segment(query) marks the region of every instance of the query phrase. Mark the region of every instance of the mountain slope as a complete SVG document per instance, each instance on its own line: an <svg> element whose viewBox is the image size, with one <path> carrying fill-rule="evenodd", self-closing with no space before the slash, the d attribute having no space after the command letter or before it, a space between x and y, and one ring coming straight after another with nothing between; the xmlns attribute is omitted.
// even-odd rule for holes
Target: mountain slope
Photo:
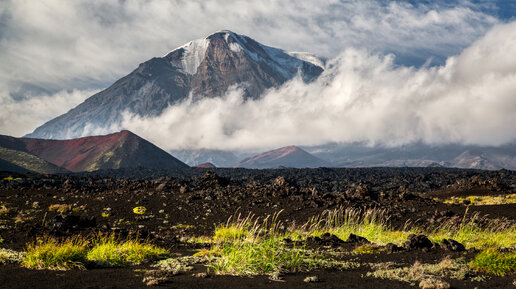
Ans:
<svg viewBox="0 0 516 289"><path fill-rule="evenodd" d="M246 36L227 31L220 31L205 38L190 42L174 50L165 56L151 59L143 63L135 70L106 89L92 96L82 103L68 112L46 123L27 136L48 139L63 139L79 137L90 134L93 129L115 127L122 121L121 113L127 111L142 116L157 116L170 105L176 104L187 98L191 92L195 97L216 97L224 94L231 85L242 85L245 90L245 97L257 98L265 89L278 86L300 73L305 81L314 80L323 70L323 62L312 55L304 53L292 53L263 45Z"/></svg>
<svg viewBox="0 0 516 289"><path fill-rule="evenodd" d="M235 165L235 167L252 168L262 169L267 168L276 168L281 166L285 167L300 168L313 168L327 165L326 162L312 155L298 147L294 146L285 147L262 153L243 160Z"/></svg>
<svg viewBox="0 0 516 289"><path fill-rule="evenodd" d="M231 167L243 157L237 157L233 152L217 150L200 149L198 150L172 150L168 152L173 155L180 160L187 164L191 166L196 166L200 164L207 163L211 163L218 167Z"/></svg>
<svg viewBox="0 0 516 289"><path fill-rule="evenodd" d="M65 140L49 140L29 138L16 138L5 136L0 136L0 146L9 149L13 149L32 154L48 162L73 172L90 171L105 169L134 168L140 167L153 168L184 168L189 167L172 156L151 143L128 131L121 131L121 132L103 136L96 136Z"/></svg>
<svg viewBox="0 0 516 289"><path fill-rule="evenodd" d="M67 172L67 170L59 167L40 158L36 156L23 151L14 150L0 147L0 170L8 171L21 172L35 172L39 173L48 174L62 173Z"/></svg>
<svg viewBox="0 0 516 289"><path fill-rule="evenodd" d="M438 164L442 166L449 167L480 169L486 169L490 170L502 168L516 170L516 145L512 144L496 147L488 147L453 144L433 146L417 143L398 147L390 148L378 146L376 147L370 147L363 144L330 144L307 148L305 149L315 156L320 158L332 160L332 166L337 167L373 167L377 166L388 167L424 167Z"/></svg>

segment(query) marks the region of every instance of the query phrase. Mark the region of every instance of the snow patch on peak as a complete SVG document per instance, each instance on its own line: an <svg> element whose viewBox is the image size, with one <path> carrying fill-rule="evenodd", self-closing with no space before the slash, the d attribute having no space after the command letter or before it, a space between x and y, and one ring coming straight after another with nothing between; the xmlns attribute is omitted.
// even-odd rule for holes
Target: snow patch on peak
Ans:
<svg viewBox="0 0 516 289"><path fill-rule="evenodd" d="M235 42L231 42L233 43L229 43L228 45L231 51L238 53L238 52L242 51L242 47L237 43Z"/></svg>
<svg viewBox="0 0 516 289"><path fill-rule="evenodd" d="M185 45L178 48L179 49L184 49L184 53L181 62L182 68L184 72L192 75L196 74L198 68L204 59L207 50L210 43L210 39L200 39L189 42Z"/></svg>
<svg viewBox="0 0 516 289"><path fill-rule="evenodd" d="M325 61L322 59L313 54L305 52L286 52L287 54L291 56L299 59L312 64L321 67L323 70L325 67Z"/></svg>
<svg viewBox="0 0 516 289"><path fill-rule="evenodd" d="M219 33L224 33L223 37L230 50L237 53L245 49L242 43L240 42L241 40L239 36L233 32L228 30L223 30L218 32Z"/></svg>

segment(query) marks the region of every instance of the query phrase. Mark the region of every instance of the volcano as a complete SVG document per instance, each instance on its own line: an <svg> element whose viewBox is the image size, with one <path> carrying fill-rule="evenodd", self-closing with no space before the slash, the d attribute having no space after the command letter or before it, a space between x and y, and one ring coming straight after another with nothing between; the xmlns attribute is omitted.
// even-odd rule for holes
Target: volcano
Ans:
<svg viewBox="0 0 516 289"><path fill-rule="evenodd" d="M297 168L313 168L328 165L326 162L316 157L296 146L289 146L281 148L262 153L243 160L235 165L235 167L250 168L260 169L284 167Z"/></svg>
<svg viewBox="0 0 516 289"><path fill-rule="evenodd" d="M161 149L151 143L129 131L125 130L120 132L107 135L86 137L66 140L52 140L29 138L16 138L8 136L0 136L0 147L9 150L21 152L32 155L56 166L73 172L92 171L106 169L135 168L141 167L163 169L187 168L188 166Z"/></svg>
<svg viewBox="0 0 516 289"><path fill-rule="evenodd" d="M290 52L264 45L246 36L225 30L214 33L205 38L192 41L172 51L163 57L155 57L141 64L135 70L106 89L92 96L68 112L42 125L25 137L49 139L63 139L87 136L94 131L105 131L120 127L125 112L143 117L160 115L168 106L177 104L191 96L197 98L223 96L230 86L240 86L244 91L245 98L258 98L265 89L278 86L299 75L307 83L318 77L323 72L324 62L311 54Z"/></svg>

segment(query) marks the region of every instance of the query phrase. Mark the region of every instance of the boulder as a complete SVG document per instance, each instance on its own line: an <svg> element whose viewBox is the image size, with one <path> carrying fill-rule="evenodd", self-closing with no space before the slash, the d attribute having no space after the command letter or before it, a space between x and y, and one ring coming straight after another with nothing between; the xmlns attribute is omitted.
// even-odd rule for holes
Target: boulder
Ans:
<svg viewBox="0 0 516 289"><path fill-rule="evenodd" d="M441 243L441 247L446 250L456 252L460 252L465 251L465 246L462 244L452 239L443 239L443 241Z"/></svg>
<svg viewBox="0 0 516 289"><path fill-rule="evenodd" d="M417 249L428 250L433 247L433 243L424 235L418 235L412 234L408 236L407 240L403 245L404 248L408 250Z"/></svg>

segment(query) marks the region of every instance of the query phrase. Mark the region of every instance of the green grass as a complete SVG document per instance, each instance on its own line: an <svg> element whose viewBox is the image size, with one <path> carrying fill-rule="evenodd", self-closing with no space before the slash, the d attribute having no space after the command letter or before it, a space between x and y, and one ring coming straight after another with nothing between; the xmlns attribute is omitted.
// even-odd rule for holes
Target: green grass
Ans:
<svg viewBox="0 0 516 289"><path fill-rule="evenodd" d="M53 211L60 213L62 213L61 214L72 210L72 205L70 204L53 204L48 207L48 210L52 212Z"/></svg>
<svg viewBox="0 0 516 289"><path fill-rule="evenodd" d="M248 276L251 275L265 275L280 271L295 272L308 270L317 266L316 261L306 250L290 248L286 248L280 239L274 238L269 238L257 243L239 241L232 243L225 243L217 246L214 250L219 256L210 264L210 268L215 272L219 274L240 275Z"/></svg>
<svg viewBox="0 0 516 289"><path fill-rule="evenodd" d="M94 262L97 266L106 267L117 267L136 264L140 264L149 259L157 259L168 256L168 252L164 249L151 245L151 244L134 240L119 241L113 234L108 236L98 236L96 240L93 241L93 248L87 252L87 260Z"/></svg>
<svg viewBox="0 0 516 289"><path fill-rule="evenodd" d="M444 278L463 280L469 277L473 280L479 280L483 278L473 275L470 268L463 258L453 259L446 257L441 262L434 264L427 264L416 262L411 266L400 266L392 262L384 263L379 263L369 264L374 271L366 273L367 277L395 280L416 284L425 280L440 280Z"/></svg>
<svg viewBox="0 0 516 289"><path fill-rule="evenodd" d="M263 233L269 229L267 225L268 218L265 219L263 224L259 224L259 219L254 217L251 213L244 218L239 214L233 222L231 216L225 224L217 226L214 233L213 240L218 243L223 242L229 242L241 240L253 241L257 234L259 232ZM273 218L276 218L282 211L274 215Z"/></svg>
<svg viewBox="0 0 516 289"><path fill-rule="evenodd" d="M396 229L390 226L388 217L384 211L375 209L362 210L338 208L334 210L325 212L301 227L290 228L287 236L300 239L310 236L320 236L327 232L335 235L343 240L347 239L351 233L364 237L370 241L382 245L389 243L402 244L410 234L426 234L432 242L440 243L443 239L453 239L464 244L468 248L476 247L480 249L510 247L516 245L516 224L508 222L503 222L496 220L483 220L476 214L469 216L465 214L459 225L453 221L445 222L435 227L421 228L411 225L407 222L402 228Z"/></svg>
<svg viewBox="0 0 516 289"><path fill-rule="evenodd" d="M467 218L467 209L462 221L459 225L450 222L446 222L428 232L429 238L434 242L439 242L443 239L453 239L464 244L468 248L474 247L480 249L513 247L516 243L516 226L514 223L504 222L496 220L481 220L477 213Z"/></svg>
<svg viewBox="0 0 516 289"><path fill-rule="evenodd" d="M373 244L365 244L363 245L358 247L353 250L353 253L360 254L377 254L382 252L384 247L381 247L377 245Z"/></svg>
<svg viewBox="0 0 516 289"><path fill-rule="evenodd" d="M89 241L81 237L77 237L60 241L53 238L46 238L28 245L26 251L22 264L25 268L39 269L66 270L76 268L84 269L88 265L100 267L115 267L139 264L152 259L158 259L168 256L168 252L164 249L157 247L146 242L141 242L137 240L129 240L121 241L113 235L97 235L93 240Z"/></svg>
<svg viewBox="0 0 516 289"><path fill-rule="evenodd" d="M363 210L339 208L324 213L301 226L292 225L286 229L279 230L278 213L260 222L250 214L245 218L238 217L233 220L230 218L226 224L216 227L213 237L204 239L203 243L210 243L212 248L200 251L197 256L210 257L209 267L218 274L241 275L251 275L270 274L276 272L290 272L305 271L317 268L342 267L346 266L316 251L308 250L302 247L289 247L284 244L283 239L288 238L295 241L301 241L310 236L320 236L327 232L335 235L345 241L352 233L366 238L376 244L359 247L354 252L359 254L378 253L381 249L380 245L389 243L402 244L410 234L425 234L434 242L440 242L444 238L457 240L469 248L474 247L482 249L493 247L499 248L515 246L516 240L516 226L512 223L495 221L481 220L478 215L468 216L467 211L461 222L452 221L443 223L436 227L422 228L407 223L401 228L394 229L390 223L385 211L374 209ZM418 267L409 270L416 271L422 269ZM424 270L435 268L426 266ZM459 271L463 271L463 265Z"/></svg>
<svg viewBox="0 0 516 289"><path fill-rule="evenodd" d="M66 270L74 268L83 268L86 261L87 249L87 243L84 239L76 237L59 242L55 239L47 238L28 245L26 251L26 255L22 263L22 267L36 269Z"/></svg>
<svg viewBox="0 0 516 289"><path fill-rule="evenodd" d="M229 220L225 225L219 226L215 230L210 250L201 250L194 256L206 258L208 268L217 274L242 276L265 275L274 276L278 274L290 272L303 272L318 268L353 268L360 265L356 263L337 261L317 250L309 250L301 246L289 246L284 242L284 238L291 235L280 232L277 218L281 212L260 220L249 214L246 218L237 217L234 221Z"/></svg>
<svg viewBox="0 0 516 289"><path fill-rule="evenodd" d="M0 248L0 264L14 263L18 263L22 262L24 257L24 253L23 252L19 252L8 249Z"/></svg>
<svg viewBox="0 0 516 289"><path fill-rule="evenodd" d="M351 233L365 238L372 242L383 245L390 243L395 243L399 244L405 241L409 234L418 233L417 229L406 226L401 230L393 229L389 224L389 220L384 211L375 209L362 210L338 208L333 210L323 212L320 216L314 218L300 228L294 228L290 230L289 234L305 236L320 236L325 233L330 233L338 237L343 240L347 240Z"/></svg>
<svg viewBox="0 0 516 289"><path fill-rule="evenodd" d="M496 275L503 276L516 273L516 251L508 252L501 252L495 249L487 249L478 254L471 262L470 265L473 268L478 271Z"/></svg>
<svg viewBox="0 0 516 289"><path fill-rule="evenodd" d="M515 204L516 202L516 194L506 194L508 195L490 196L478 196L456 197L452 197L448 199L442 201L443 203L450 204L462 204L466 201L469 201L468 205L478 206L487 205Z"/></svg>
<svg viewBox="0 0 516 289"><path fill-rule="evenodd" d="M11 176L7 176L9 177L4 177L3 180L12 181L22 180L20 179L22 178L15 178Z"/></svg>
<svg viewBox="0 0 516 289"><path fill-rule="evenodd" d="M243 239L245 239L249 232L244 228L240 228L234 225L230 225L228 226L222 226L216 229L214 235L213 239L217 241L220 241L225 242L238 240Z"/></svg>

